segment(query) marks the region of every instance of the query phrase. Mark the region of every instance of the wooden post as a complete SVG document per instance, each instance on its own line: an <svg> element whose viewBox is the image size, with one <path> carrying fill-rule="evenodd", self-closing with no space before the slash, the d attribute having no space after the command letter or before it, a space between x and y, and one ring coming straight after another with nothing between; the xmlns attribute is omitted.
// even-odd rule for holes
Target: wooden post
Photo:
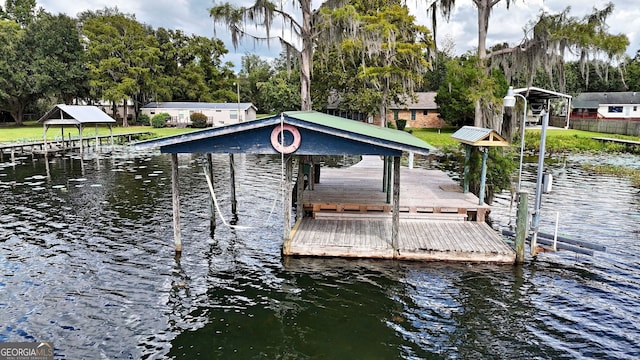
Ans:
<svg viewBox="0 0 640 360"><path fill-rule="evenodd" d="M297 177L296 202L296 220L302 219L304 215L303 203L304 189L304 164L303 157L298 156L298 173Z"/></svg>
<svg viewBox="0 0 640 360"><path fill-rule="evenodd" d="M400 256L399 249L399 212L400 190L400 156L393 156L393 197L392 230L392 244L394 252L394 257Z"/></svg>
<svg viewBox="0 0 640 360"><path fill-rule="evenodd" d="M229 156L230 172L230 186L231 206L232 218L230 222L232 224L236 224L238 220L237 211L236 189L235 182L235 167L234 154L230 152Z"/></svg>
<svg viewBox="0 0 640 360"><path fill-rule="evenodd" d="M465 145L465 161L464 165L463 184L463 193L468 193L469 191L469 179L470 163L471 151L472 149L470 145L466 144Z"/></svg>
<svg viewBox="0 0 640 360"><path fill-rule="evenodd" d="M517 193L518 199L518 204L516 224L515 251L516 249L516 263L521 265L524 261L524 255L525 241L527 233L528 205L528 192L522 191Z"/></svg>
<svg viewBox="0 0 640 360"><path fill-rule="evenodd" d="M387 168L386 179L387 177L386 185L387 183L386 194L386 202L387 204L391 203L392 181L392 163L394 160L389 156L390 157L386 157Z"/></svg>
<svg viewBox="0 0 640 360"><path fill-rule="evenodd" d="M285 191L283 202L284 224L284 241L288 241L291 240L291 225L292 191L292 177L293 169L292 156L288 156L288 157L284 159L285 163L285 174L284 193Z"/></svg>
<svg viewBox="0 0 640 360"><path fill-rule="evenodd" d="M95 126L95 130L94 128L95 136L95 152L98 153L100 152L100 141L98 133L98 127L96 123Z"/></svg>
<svg viewBox="0 0 640 360"><path fill-rule="evenodd" d="M171 153L172 169L172 195L173 217L174 243L175 247L175 251L177 254L181 253L182 249L180 230L180 205L179 182L178 157L176 153Z"/></svg>
<svg viewBox="0 0 640 360"><path fill-rule="evenodd" d="M213 198L214 197L211 197L210 204L210 234L213 238L215 227L216 229L215 212L215 204ZM212 156L211 152L206 154L207 165L207 169L212 185L213 183L213 163Z"/></svg>
<svg viewBox="0 0 640 360"><path fill-rule="evenodd" d="M486 148L481 148L482 156L482 160L481 175L479 193L479 205L484 205L485 190L486 176L486 165L488 154L488 149Z"/></svg>
<svg viewBox="0 0 640 360"><path fill-rule="evenodd" d="M309 161L310 170L309 179L309 188L310 190L314 190L315 186L315 180L316 176L315 171L315 164L313 160L313 155L309 156Z"/></svg>
<svg viewBox="0 0 640 360"><path fill-rule="evenodd" d="M79 130L79 134L80 148L80 152L82 158L83 152L83 126L80 124L78 128Z"/></svg>
<svg viewBox="0 0 640 360"><path fill-rule="evenodd" d="M388 165L387 160L387 156L383 156L383 181L382 190L383 192L387 192L387 171L388 171L387 167Z"/></svg>

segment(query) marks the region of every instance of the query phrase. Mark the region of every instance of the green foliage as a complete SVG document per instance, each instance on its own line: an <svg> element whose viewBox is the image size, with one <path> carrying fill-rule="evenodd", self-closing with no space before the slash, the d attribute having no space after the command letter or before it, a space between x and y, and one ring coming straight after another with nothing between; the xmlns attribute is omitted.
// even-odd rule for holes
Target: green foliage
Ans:
<svg viewBox="0 0 640 360"><path fill-rule="evenodd" d="M163 128L167 126L167 122L170 118L170 115L167 113L160 113L155 115L154 115L151 120L151 124L153 128Z"/></svg>
<svg viewBox="0 0 640 360"><path fill-rule="evenodd" d="M145 126L149 126L150 124L150 117L146 114L139 114L137 119L138 125Z"/></svg>
<svg viewBox="0 0 640 360"><path fill-rule="evenodd" d="M603 174L616 176L621 177L628 177L631 181L634 187L640 188L640 169L637 169L620 166L612 165L603 165L585 164L581 167L586 170L593 172L597 174Z"/></svg>
<svg viewBox="0 0 640 360"><path fill-rule="evenodd" d="M207 116L202 113L198 112L195 112L190 114L191 127L196 128L203 128L207 127Z"/></svg>
<svg viewBox="0 0 640 360"><path fill-rule="evenodd" d="M65 15L54 16L45 12L40 12L38 16L28 22L27 26L23 28L16 22L9 20L0 20L0 109L10 113L18 125L22 124L24 111L28 106L34 108L39 99L55 99L59 102L70 102L73 98L82 97L86 94L86 82L87 76L83 61L83 53L76 21Z"/></svg>
<svg viewBox="0 0 640 360"><path fill-rule="evenodd" d="M396 125L398 130L404 131L405 127L406 127L407 121L406 119L399 119L397 120L396 121Z"/></svg>

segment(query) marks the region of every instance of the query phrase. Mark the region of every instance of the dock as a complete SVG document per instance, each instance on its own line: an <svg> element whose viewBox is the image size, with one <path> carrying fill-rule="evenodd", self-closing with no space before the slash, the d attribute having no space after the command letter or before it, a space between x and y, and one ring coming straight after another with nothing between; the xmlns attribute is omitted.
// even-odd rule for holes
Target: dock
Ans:
<svg viewBox="0 0 640 360"><path fill-rule="evenodd" d="M320 182L311 190L304 190L303 201L305 212L310 215L299 220L293 228L291 239L283 244L284 255L368 258L390 258L406 260L515 263L515 251L503 241L502 237L485 222L486 215L490 212L490 205L478 205L478 198L470 193L464 193L458 184L441 171L435 170L401 168L399 243L398 253L394 252L391 242L392 222L391 207L382 188L382 162L378 156L365 156L361 162L349 168L322 168Z"/></svg>
<svg viewBox="0 0 640 360"><path fill-rule="evenodd" d="M616 138L604 137L593 137L593 139L602 142L609 142L624 145L626 150L627 151L631 151L635 149L637 152L639 148L640 150L640 141L629 140Z"/></svg>
<svg viewBox="0 0 640 360"><path fill-rule="evenodd" d="M141 137L150 135L153 133L141 131L139 132L132 132L119 134L95 136L82 138L77 137L60 139L42 140L31 140L0 144L0 160L4 159L4 154L13 155L19 154L23 155L27 154L32 156L39 155L46 153L51 154L79 149L82 146L88 149L92 142L100 146L104 143L110 143L112 140L120 142L130 142Z"/></svg>

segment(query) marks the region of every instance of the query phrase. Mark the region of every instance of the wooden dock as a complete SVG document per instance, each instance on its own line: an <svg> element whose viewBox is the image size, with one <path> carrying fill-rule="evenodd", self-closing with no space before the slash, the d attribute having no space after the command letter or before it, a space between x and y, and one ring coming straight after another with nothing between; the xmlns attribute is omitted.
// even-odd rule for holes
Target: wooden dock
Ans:
<svg viewBox="0 0 640 360"><path fill-rule="evenodd" d="M100 147L103 143L107 143L113 140L119 142L130 142L135 139L152 134L151 132L139 131L141 132L133 132L109 135L104 135L80 138L79 137L60 139L54 139L45 141L41 140L32 140L0 144L0 160L4 159L4 154L11 155L21 154L36 155L43 155L45 152L51 154L79 149L81 145L86 148L89 148L92 142Z"/></svg>
<svg viewBox="0 0 640 360"><path fill-rule="evenodd" d="M303 198L304 209L312 215L299 220L293 228L291 240L285 242L283 249L284 255L374 258L390 258L408 260L515 263L515 252L484 220L491 208L487 205L478 206L478 198L470 193L463 194L460 187L443 172L435 170L401 168L399 241L397 254L393 249L391 242L392 234L391 205L387 203L386 193L382 191L382 162L376 157L365 157L362 162L349 168L331 169L323 168L320 183L314 185L314 190L305 190Z"/></svg>

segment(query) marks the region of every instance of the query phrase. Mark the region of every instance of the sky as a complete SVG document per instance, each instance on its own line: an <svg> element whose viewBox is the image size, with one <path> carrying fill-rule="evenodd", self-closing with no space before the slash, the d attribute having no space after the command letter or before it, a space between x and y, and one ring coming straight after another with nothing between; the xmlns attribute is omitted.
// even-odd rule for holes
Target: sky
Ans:
<svg viewBox="0 0 640 360"><path fill-rule="evenodd" d="M242 56L249 54L257 54L266 59L274 59L281 51L280 44L275 40L270 46L256 45L250 40L245 40L234 50L227 30L220 25L214 34L214 24L209 15L209 9L222 1L203 0L37 0L38 6L51 13L64 13L73 17L85 10L96 10L116 6L122 12L135 15L136 19L155 28L180 29L187 34L195 34L207 37L216 37L223 40L229 52L223 60L233 62L238 72ZM594 7L601 8L610 0L573 1L561 0L514 0L508 11L503 0L494 10L490 18L487 44L488 48L495 44L506 42L512 45L518 44L523 37L523 28L533 20L544 10L551 13L561 12L571 3L570 15L581 18L591 12ZM437 33L438 46L442 47L445 43L454 44L454 51L457 56L477 47L477 12L469 0L457 0L455 11L449 22L440 18ZM633 25L640 17L640 6L637 6L637 0L613 0L616 9L607 21L610 33L619 34L626 34L631 42L626 53L633 57L640 48L640 27ZM407 4L419 23L430 27L426 13L426 4L432 0L407 0ZM249 6L256 1L247 0L230 1L235 5ZM291 6L296 2L292 0L281 0ZM319 6L322 2L317 0L312 2L314 7ZM277 29L273 33L280 34Z"/></svg>

